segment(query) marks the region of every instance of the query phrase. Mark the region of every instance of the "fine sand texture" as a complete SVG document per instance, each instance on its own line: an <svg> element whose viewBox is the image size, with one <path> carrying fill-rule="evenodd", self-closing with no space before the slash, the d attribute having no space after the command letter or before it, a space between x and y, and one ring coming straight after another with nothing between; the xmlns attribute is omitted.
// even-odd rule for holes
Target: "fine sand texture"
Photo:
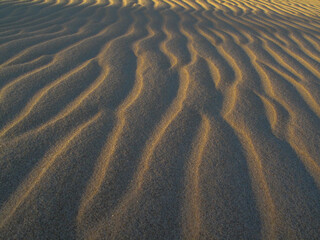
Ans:
<svg viewBox="0 0 320 240"><path fill-rule="evenodd" d="M183 239L270 239L320 239L320 2L314 0L86 0L0 0L0 240L67 239L162 239L166 240Z"/></svg>

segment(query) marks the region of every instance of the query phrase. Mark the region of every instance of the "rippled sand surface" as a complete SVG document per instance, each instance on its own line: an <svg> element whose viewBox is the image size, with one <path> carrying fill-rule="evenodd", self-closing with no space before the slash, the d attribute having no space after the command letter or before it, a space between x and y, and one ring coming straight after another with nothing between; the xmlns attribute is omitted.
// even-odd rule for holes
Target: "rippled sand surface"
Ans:
<svg viewBox="0 0 320 240"><path fill-rule="evenodd" d="M208 0L31 0L27 1L0 0L0 239L271 239L320 239L320 2L313 0L232 0L228 1Z"/></svg>

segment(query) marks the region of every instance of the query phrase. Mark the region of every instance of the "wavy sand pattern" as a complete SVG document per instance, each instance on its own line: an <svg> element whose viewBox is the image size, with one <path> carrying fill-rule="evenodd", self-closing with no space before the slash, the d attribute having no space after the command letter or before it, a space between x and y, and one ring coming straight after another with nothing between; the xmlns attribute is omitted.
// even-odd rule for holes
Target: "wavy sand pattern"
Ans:
<svg viewBox="0 0 320 240"><path fill-rule="evenodd" d="M314 0L162 0L1 0L0 8L0 239L320 239L320 3Z"/></svg>

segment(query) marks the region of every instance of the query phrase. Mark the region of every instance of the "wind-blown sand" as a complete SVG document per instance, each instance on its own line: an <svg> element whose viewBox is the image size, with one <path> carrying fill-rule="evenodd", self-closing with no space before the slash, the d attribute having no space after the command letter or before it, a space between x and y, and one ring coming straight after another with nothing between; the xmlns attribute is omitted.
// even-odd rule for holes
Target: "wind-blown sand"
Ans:
<svg viewBox="0 0 320 240"><path fill-rule="evenodd" d="M0 1L0 239L228 239L320 239L320 2L306 0L236 0L228 1L206 0L123 0L68 0L20 1Z"/></svg>

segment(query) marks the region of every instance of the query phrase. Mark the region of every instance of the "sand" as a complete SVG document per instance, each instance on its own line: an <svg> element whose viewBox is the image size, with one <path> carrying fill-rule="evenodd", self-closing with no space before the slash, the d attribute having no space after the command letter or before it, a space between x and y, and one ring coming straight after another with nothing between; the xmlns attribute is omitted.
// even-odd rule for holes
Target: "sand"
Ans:
<svg viewBox="0 0 320 240"><path fill-rule="evenodd" d="M0 239L254 239L320 239L320 2L315 0L122 0L0 0Z"/></svg>

